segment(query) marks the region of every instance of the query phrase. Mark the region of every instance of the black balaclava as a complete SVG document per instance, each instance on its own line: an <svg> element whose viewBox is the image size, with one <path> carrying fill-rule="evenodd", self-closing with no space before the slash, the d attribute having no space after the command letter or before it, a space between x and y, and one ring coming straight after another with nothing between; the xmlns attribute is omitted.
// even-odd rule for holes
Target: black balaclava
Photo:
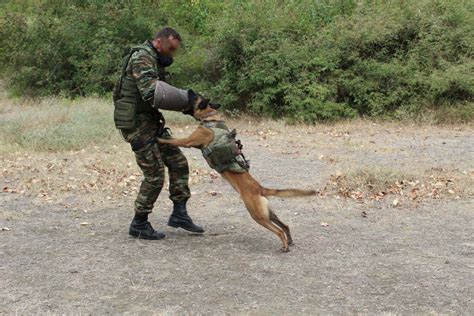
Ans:
<svg viewBox="0 0 474 316"><path fill-rule="evenodd" d="M148 41L150 45L155 51L157 54L157 61L160 67L168 67L172 64L174 60L173 57L169 56L166 56L160 53L155 47L151 41Z"/></svg>

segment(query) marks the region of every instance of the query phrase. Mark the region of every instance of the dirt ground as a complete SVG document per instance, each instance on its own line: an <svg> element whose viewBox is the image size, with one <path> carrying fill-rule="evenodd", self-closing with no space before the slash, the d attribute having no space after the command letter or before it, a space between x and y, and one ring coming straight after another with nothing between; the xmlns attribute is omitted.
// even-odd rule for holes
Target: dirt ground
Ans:
<svg viewBox="0 0 474 316"><path fill-rule="evenodd" d="M280 253L280 240L252 220L237 196L227 184L208 169L198 151L185 149L193 170L191 184L193 195L188 207L194 220L205 227L206 233L200 236L165 226L171 206L165 190L161 196L150 219L155 227L166 232L167 238L161 241L145 241L129 238L127 231L132 215L132 204L140 177L127 144L119 142L107 148L93 147L82 151L51 153L13 153L1 157L3 191L0 195L0 314L54 313L207 314L457 314L474 315L474 207L473 182L474 140L472 127L423 127L363 122L311 127L284 126L280 123L261 123L241 120L229 123L239 130L246 154L251 161L251 172L264 186L314 188L320 191L320 195L307 199L272 199L271 204L281 219L290 225L295 242L289 253ZM359 170L393 171L398 180L379 192L370 192L371 185L361 180L361 191L339 187L338 178L350 179ZM176 126L175 135L186 135L193 126Z"/></svg>

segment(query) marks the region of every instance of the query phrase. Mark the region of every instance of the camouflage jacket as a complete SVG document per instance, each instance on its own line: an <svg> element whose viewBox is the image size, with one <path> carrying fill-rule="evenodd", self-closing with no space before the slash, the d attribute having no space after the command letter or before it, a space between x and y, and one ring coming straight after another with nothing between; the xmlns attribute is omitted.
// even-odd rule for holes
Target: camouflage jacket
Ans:
<svg viewBox="0 0 474 316"><path fill-rule="evenodd" d="M165 68L159 66L157 61L158 53L150 41L146 41L141 45L145 49L141 49L133 53L128 63L126 70L126 76L135 80L137 84L137 87L144 101L152 101L153 99L157 80L166 81L166 73Z"/></svg>
<svg viewBox="0 0 474 316"><path fill-rule="evenodd" d="M114 120L116 128L130 132L140 126L143 120L149 120L164 123L160 112L152 107L153 103L155 89L157 81L165 79L165 69L158 64L158 53L151 42L147 41L141 45L133 48L123 61L123 66L121 75L114 88L113 98L114 102Z"/></svg>

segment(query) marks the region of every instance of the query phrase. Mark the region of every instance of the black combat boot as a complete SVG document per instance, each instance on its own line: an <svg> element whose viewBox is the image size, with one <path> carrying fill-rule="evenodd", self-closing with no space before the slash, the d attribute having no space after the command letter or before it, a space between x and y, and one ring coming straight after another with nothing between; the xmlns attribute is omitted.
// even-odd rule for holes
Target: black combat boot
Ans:
<svg viewBox="0 0 474 316"><path fill-rule="evenodd" d="M203 228L193 223L191 218L187 213L186 202L179 203L174 203L173 211L169 219L168 224L170 226L176 228L180 227L186 230L196 233L202 233L204 232Z"/></svg>
<svg viewBox="0 0 474 316"><path fill-rule="evenodd" d="M136 237L140 239L157 240L165 238L166 236L164 233L154 230L150 222L148 222L148 214L140 214L136 213L130 225L129 231L129 235Z"/></svg>

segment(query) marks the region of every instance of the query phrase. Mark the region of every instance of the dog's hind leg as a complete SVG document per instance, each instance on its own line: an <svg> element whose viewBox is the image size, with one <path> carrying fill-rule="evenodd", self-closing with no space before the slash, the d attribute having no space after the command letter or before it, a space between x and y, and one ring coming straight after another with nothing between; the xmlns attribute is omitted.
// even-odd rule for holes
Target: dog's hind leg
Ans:
<svg viewBox="0 0 474 316"><path fill-rule="evenodd" d="M262 196L252 197L246 198L243 194L242 197L245 204L251 216L255 221L275 234L280 238L283 244L282 251L287 253L289 250L288 243L288 239L286 234L284 230L272 223L270 219L270 211L268 208L268 200Z"/></svg>
<svg viewBox="0 0 474 316"><path fill-rule="evenodd" d="M289 228L289 226L282 222L277 216L270 208L269 210L269 217L271 221L282 229L285 233L287 237L289 246L290 245L294 244L293 243L292 237Z"/></svg>

